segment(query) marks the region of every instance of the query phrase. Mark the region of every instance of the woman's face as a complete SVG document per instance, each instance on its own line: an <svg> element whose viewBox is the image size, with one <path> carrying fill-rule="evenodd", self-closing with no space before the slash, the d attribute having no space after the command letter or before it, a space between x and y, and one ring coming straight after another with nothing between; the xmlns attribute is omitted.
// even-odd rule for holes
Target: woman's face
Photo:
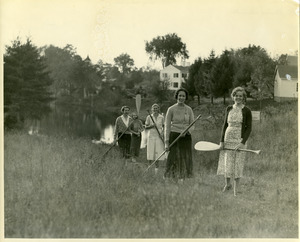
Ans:
<svg viewBox="0 0 300 242"><path fill-rule="evenodd" d="M243 92L241 91L237 91L234 96L234 102L237 104L242 104L244 99L243 94Z"/></svg>
<svg viewBox="0 0 300 242"><path fill-rule="evenodd" d="M131 115L133 119L137 119L138 117L136 113L132 113L132 115Z"/></svg>
<svg viewBox="0 0 300 242"><path fill-rule="evenodd" d="M178 103L184 103L186 99L186 93L183 91L179 91L177 98Z"/></svg>
<svg viewBox="0 0 300 242"><path fill-rule="evenodd" d="M157 106L153 106L155 107L152 107L152 112L156 114L158 113L159 109Z"/></svg>
<svg viewBox="0 0 300 242"><path fill-rule="evenodd" d="M128 115L130 110L129 108L124 108L123 114L126 115Z"/></svg>

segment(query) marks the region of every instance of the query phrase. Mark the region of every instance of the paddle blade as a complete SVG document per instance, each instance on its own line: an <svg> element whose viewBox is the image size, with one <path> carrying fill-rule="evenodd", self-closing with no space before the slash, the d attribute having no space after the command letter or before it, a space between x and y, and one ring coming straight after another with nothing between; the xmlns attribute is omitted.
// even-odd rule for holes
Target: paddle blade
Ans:
<svg viewBox="0 0 300 242"><path fill-rule="evenodd" d="M204 141L200 141L196 143L194 147L196 150L203 151L210 151L219 150L220 146L217 144L210 142Z"/></svg>
<svg viewBox="0 0 300 242"><path fill-rule="evenodd" d="M141 96L142 95L138 94L136 96L136 107L138 115L139 115L140 110L141 106Z"/></svg>

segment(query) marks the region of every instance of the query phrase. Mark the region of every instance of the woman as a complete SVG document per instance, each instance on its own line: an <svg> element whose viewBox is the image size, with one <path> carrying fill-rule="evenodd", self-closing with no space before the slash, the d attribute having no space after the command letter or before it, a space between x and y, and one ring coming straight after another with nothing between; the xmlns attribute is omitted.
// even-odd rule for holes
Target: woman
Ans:
<svg viewBox="0 0 300 242"><path fill-rule="evenodd" d="M145 128L148 132L147 137L147 159L150 165L152 162L158 158L158 156L164 152L163 130L164 124L164 119L163 115L159 114L160 108L158 104L153 104L151 108L152 114L147 116L146 119L145 124ZM164 160L166 156L162 155L164 156L160 157L158 161L156 161L155 166L155 173L159 172L158 171L159 164L159 160Z"/></svg>
<svg viewBox="0 0 300 242"><path fill-rule="evenodd" d="M136 158L140 155L139 154L141 143L141 133L144 129L142 121L139 119L137 114L133 112L132 114L132 118L133 120L130 126L129 127L129 132L131 132L131 138L130 153L132 158L132 162L136 162Z"/></svg>
<svg viewBox="0 0 300 242"><path fill-rule="evenodd" d="M245 90L241 87L237 87L232 91L231 96L234 102L234 105L231 105L226 108L224 124L223 125L220 144L221 149L219 159L217 174L225 176L225 186L222 191L224 192L232 188L230 181L231 178L234 179L234 196L238 195L237 194L237 188L240 178L243 174L244 163L245 157L245 152L237 150L241 148L246 148L246 142L251 132L252 124L252 117L251 110L245 106L246 100L246 94ZM233 149L235 150L226 150L226 148Z"/></svg>
<svg viewBox="0 0 300 242"><path fill-rule="evenodd" d="M177 103L172 106L168 108L166 116L165 125L165 147L169 152L167 160L166 169L164 177L167 178L169 177L178 178L181 183L185 177L191 178L193 175L192 146L192 140L190 132L194 130L193 126L186 132L182 134L178 140L173 146L169 148L169 146L194 120L194 115L192 109L184 103L188 97L188 93L185 89L181 88L176 91L175 96Z"/></svg>
<svg viewBox="0 0 300 242"><path fill-rule="evenodd" d="M128 131L130 123L131 125L132 119L129 115L130 108L127 106L123 106L121 109L122 115L118 117L117 118L115 122L114 141L114 142L118 142L119 148L120 146L121 156L127 160L130 156L131 133Z"/></svg>

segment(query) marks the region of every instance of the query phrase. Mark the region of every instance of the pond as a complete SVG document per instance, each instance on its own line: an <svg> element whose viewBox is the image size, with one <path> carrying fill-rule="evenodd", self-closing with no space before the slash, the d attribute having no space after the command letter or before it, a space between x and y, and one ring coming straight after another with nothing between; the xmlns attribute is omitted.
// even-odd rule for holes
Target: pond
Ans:
<svg viewBox="0 0 300 242"><path fill-rule="evenodd" d="M38 126L37 128L39 133L47 135L65 135L77 137L81 137L91 139L93 143L103 143L110 144L113 142L114 124L116 119L120 114L120 113L104 111L105 110L94 111L90 109L85 109L81 107L77 106L61 105L57 105L53 108L52 112L42 119L38 125L34 125L30 125L29 133L35 132L36 126ZM143 131L142 136L143 140L145 135Z"/></svg>

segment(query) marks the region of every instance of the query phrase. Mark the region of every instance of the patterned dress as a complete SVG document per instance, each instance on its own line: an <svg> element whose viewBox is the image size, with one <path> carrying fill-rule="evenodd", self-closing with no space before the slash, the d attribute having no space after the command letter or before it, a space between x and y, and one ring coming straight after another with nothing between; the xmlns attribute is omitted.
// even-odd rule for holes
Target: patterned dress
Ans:
<svg viewBox="0 0 300 242"><path fill-rule="evenodd" d="M239 178L243 176L243 172L245 157L245 152L236 151L230 150L221 150L220 153L217 174L219 175L223 175L227 178L231 177L234 178ZM224 148L235 148L242 141L241 134L242 122L243 118L242 113L242 108L237 107L233 106L228 115L228 126L225 132L224 143ZM246 144L240 148L246 148Z"/></svg>

